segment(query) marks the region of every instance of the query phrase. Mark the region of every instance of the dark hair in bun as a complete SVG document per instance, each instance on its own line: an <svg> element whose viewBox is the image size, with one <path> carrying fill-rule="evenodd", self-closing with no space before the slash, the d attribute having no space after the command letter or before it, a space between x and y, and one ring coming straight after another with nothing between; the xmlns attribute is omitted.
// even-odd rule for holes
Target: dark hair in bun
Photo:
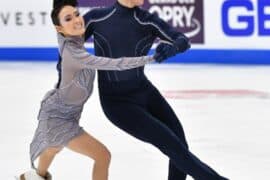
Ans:
<svg viewBox="0 0 270 180"><path fill-rule="evenodd" d="M60 25L60 22L58 16L63 7L68 5L70 6L77 7L78 3L77 0L54 0L53 3L53 10L51 12L51 18L54 25Z"/></svg>

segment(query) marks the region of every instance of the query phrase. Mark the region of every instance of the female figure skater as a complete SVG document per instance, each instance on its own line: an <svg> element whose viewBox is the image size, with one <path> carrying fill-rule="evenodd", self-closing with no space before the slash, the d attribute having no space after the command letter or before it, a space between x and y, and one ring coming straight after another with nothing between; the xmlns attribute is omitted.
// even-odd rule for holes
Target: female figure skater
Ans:
<svg viewBox="0 0 270 180"><path fill-rule="evenodd" d="M122 58L114 59L94 56L87 53L83 45L85 28L83 19L76 8L78 2L70 0L55 1L51 16L52 20L58 33L59 49L62 60L61 65L62 69L60 73L61 77L59 87L48 92L41 103L41 108L38 117L39 122L33 139L30 146L31 164L34 170L23 173L18 179L21 180L50 180L51 176L48 169L56 154L64 147L66 147L76 152L89 157L95 161L93 169L92 180L108 180L108 170L110 162L110 152L103 144L82 129L79 125L79 120L84 104L92 93L93 83L95 76L95 69L106 70L123 70L142 66L154 59L150 56L146 56L130 58ZM34 162L39 156L38 168L35 167Z"/></svg>

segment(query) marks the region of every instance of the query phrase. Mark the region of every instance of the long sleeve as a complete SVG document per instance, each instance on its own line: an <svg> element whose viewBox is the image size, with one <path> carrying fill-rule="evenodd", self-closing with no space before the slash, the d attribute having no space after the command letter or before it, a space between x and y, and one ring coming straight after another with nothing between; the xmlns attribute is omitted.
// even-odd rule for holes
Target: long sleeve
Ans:
<svg viewBox="0 0 270 180"><path fill-rule="evenodd" d="M148 63L154 60L152 56L131 57L114 58L100 57L89 54L86 49L82 46L78 46L78 44L74 44L73 42L67 42L65 46L66 46L66 51L62 52L68 56L72 56L71 57L78 65L81 68L97 69L102 70L125 70L135 68L141 66L143 66Z"/></svg>
<svg viewBox="0 0 270 180"><path fill-rule="evenodd" d="M156 14L152 14L145 10L141 9L140 10L136 12L136 14L135 18L142 24L147 24L151 25L153 35L160 38L160 39L164 40L173 44L178 42L181 41L180 39L187 44L189 44L189 39L182 33L178 31L163 20ZM184 44L179 44L179 46L180 46ZM182 47L178 47L179 49Z"/></svg>
<svg viewBox="0 0 270 180"><path fill-rule="evenodd" d="M168 41L173 42L177 39L182 38L188 41L188 38L182 33L176 30L163 20L159 17L158 16L157 14L153 14L150 19L158 28L155 28L155 29L154 33L160 38Z"/></svg>
<svg viewBox="0 0 270 180"><path fill-rule="evenodd" d="M190 47L190 43L188 38L182 33L175 30L175 29L165 22L155 14L155 15L152 16L151 21L155 23L153 24L156 24L158 28L155 28L155 34L161 39L169 41L176 47L178 52L182 52L189 48Z"/></svg>

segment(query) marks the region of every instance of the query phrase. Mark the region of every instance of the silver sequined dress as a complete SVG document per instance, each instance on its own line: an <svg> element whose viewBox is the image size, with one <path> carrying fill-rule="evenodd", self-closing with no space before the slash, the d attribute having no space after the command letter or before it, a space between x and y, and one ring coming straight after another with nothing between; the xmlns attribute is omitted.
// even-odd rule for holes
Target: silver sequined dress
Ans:
<svg viewBox="0 0 270 180"><path fill-rule="evenodd" d="M84 47L84 39L80 37L65 37L58 33L59 52L62 58L61 68L62 67L61 75L62 77L60 87L52 90L47 93L41 103L40 111L38 117L38 126L36 130L32 141L30 145L30 154L32 167L35 168L34 161L42 152L44 150L49 147L63 147L73 138L84 132L84 130L79 125L79 121L84 104L92 93L93 87L93 83L95 76L95 69L108 70L122 70L129 69L144 65L149 62L153 61L153 56L146 56L129 58L123 57L125 58L110 59L112 58L99 57L89 54Z"/></svg>

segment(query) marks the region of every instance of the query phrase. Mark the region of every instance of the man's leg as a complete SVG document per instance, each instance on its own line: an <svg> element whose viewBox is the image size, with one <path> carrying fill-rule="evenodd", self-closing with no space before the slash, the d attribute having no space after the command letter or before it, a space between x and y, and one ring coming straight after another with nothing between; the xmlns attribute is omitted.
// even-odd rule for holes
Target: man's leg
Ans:
<svg viewBox="0 0 270 180"><path fill-rule="evenodd" d="M154 86L152 84L152 90L149 94L149 98L148 105L149 110L152 115L163 123L177 135L182 143L188 148L188 146L183 128L179 120L173 110L164 98ZM169 166L169 180L178 180L184 177L182 172L170 159ZM203 166L214 174L217 174L214 170L204 163L202 163ZM195 156L194 157L197 159Z"/></svg>
<svg viewBox="0 0 270 180"><path fill-rule="evenodd" d="M149 94L149 98L147 106L151 115L152 115L163 123L170 129L171 129L188 150L188 145L183 128L179 120L174 112L170 106L166 101L160 94L157 89L153 87L153 89ZM187 175L180 170L179 170L171 160L169 160L168 180L185 180Z"/></svg>
<svg viewBox="0 0 270 180"><path fill-rule="evenodd" d="M214 172L209 169L197 158L191 153L190 153L186 147L179 139L172 130L167 127L164 123L162 123L145 110L147 109L140 106L130 103L121 101L120 102L116 101L117 97L114 97L114 100L103 98L102 96L101 101L105 115L118 127L137 138L143 141L148 142L152 144L158 148L171 159L172 162L183 172L190 175L196 179L201 180L224 180L218 174Z"/></svg>

